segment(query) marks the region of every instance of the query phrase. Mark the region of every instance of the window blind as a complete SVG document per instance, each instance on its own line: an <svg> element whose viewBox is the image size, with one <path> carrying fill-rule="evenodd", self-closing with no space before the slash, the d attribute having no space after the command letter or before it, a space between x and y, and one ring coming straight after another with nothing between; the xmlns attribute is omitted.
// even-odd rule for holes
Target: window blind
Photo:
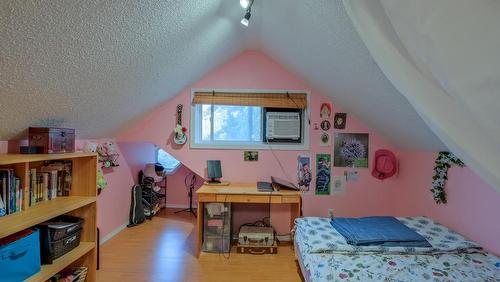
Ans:
<svg viewBox="0 0 500 282"><path fill-rule="evenodd" d="M195 92L192 102L192 104L204 104L227 105L252 106L282 108L294 108L303 109L307 108L307 97L305 93L255 93L221 92Z"/></svg>

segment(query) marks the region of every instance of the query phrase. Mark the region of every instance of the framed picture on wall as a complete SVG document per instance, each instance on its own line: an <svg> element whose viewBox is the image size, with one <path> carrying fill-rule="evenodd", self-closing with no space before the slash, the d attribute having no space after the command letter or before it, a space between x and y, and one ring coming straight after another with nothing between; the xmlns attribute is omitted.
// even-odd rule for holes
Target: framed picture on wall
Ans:
<svg viewBox="0 0 500 282"><path fill-rule="evenodd" d="M335 113L334 118L334 128L337 129L345 129L346 125L346 118L347 114L345 113Z"/></svg>
<svg viewBox="0 0 500 282"><path fill-rule="evenodd" d="M332 107L330 103L322 103L320 107L320 117L323 121L324 120L330 119L332 110Z"/></svg>
<svg viewBox="0 0 500 282"><path fill-rule="evenodd" d="M336 133L334 140L334 167L347 167L368 168L369 140L368 133Z"/></svg>
<svg viewBox="0 0 500 282"><path fill-rule="evenodd" d="M258 161L258 151L244 151L244 161Z"/></svg>
<svg viewBox="0 0 500 282"><path fill-rule="evenodd" d="M311 165L310 161L310 157L305 155L299 155L298 158L297 170L298 184L299 188L304 191L309 191L312 178Z"/></svg>
<svg viewBox="0 0 500 282"><path fill-rule="evenodd" d="M331 179L331 154L317 154L316 157L316 195L330 195Z"/></svg>

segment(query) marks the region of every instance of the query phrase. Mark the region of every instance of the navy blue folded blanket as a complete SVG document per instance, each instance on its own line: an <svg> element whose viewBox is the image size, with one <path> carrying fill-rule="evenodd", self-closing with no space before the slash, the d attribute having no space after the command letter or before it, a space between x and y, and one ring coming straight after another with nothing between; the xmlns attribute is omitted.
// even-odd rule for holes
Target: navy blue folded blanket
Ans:
<svg viewBox="0 0 500 282"><path fill-rule="evenodd" d="M348 244L360 246L380 245L389 246L414 247L432 247L425 238L396 219L397 218L386 216L371 216L373 217L355 218L335 218L331 221L331 225L345 238Z"/></svg>

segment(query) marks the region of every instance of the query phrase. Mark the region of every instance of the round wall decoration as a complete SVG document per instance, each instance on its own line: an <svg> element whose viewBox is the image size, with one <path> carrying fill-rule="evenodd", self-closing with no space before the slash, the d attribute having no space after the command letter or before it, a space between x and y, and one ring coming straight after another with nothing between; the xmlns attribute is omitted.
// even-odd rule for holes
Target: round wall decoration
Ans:
<svg viewBox="0 0 500 282"><path fill-rule="evenodd" d="M325 132L323 132L322 134L321 132L320 139L320 146L329 146L331 145L330 138L329 134Z"/></svg>
<svg viewBox="0 0 500 282"><path fill-rule="evenodd" d="M320 125L322 130L324 131L328 131L331 127L331 125L330 121L326 120L324 120L320 123L322 124Z"/></svg>

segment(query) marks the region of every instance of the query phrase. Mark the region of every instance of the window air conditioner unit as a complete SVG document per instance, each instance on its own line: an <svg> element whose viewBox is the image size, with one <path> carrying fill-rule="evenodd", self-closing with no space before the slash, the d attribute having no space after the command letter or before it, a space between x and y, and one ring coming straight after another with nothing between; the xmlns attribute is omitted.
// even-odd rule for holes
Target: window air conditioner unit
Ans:
<svg viewBox="0 0 500 282"><path fill-rule="evenodd" d="M300 112L266 112L266 136L268 140L280 139L281 140L299 140L301 136Z"/></svg>

